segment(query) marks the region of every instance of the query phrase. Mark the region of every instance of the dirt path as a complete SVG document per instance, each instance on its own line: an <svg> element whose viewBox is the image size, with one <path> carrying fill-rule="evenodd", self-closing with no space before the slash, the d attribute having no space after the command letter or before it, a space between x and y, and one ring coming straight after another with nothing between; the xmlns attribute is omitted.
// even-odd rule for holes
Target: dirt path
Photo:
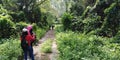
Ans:
<svg viewBox="0 0 120 60"><path fill-rule="evenodd" d="M57 51L58 53L57 48L57 46L55 41L55 37L54 30L49 30L45 35L44 37L40 39L38 45L33 47L34 50L35 60L58 60L56 58L58 54ZM52 53L41 53L40 50L41 48L40 47L43 42L44 44L44 41L48 40L49 39L53 40L52 49Z"/></svg>
<svg viewBox="0 0 120 60"><path fill-rule="evenodd" d="M52 54L50 56L50 60L57 60L58 56L57 44L56 43L54 39L52 46Z"/></svg>

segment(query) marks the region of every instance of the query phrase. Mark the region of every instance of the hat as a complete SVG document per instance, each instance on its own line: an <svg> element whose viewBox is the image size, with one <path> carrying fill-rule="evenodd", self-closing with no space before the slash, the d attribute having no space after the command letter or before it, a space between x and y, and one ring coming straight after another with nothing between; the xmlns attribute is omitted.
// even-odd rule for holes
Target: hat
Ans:
<svg viewBox="0 0 120 60"><path fill-rule="evenodd" d="M25 27L24 29L23 27L22 32L27 32L28 31Z"/></svg>
<svg viewBox="0 0 120 60"><path fill-rule="evenodd" d="M32 25L28 25L27 28L29 30L33 29L32 28Z"/></svg>

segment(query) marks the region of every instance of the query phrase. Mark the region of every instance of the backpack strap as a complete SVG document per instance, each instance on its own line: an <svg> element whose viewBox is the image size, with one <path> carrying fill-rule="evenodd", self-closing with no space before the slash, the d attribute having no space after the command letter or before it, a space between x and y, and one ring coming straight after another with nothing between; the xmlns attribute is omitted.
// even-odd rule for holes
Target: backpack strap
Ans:
<svg viewBox="0 0 120 60"><path fill-rule="evenodd" d="M28 35L31 35L28 29L27 33L28 31Z"/></svg>

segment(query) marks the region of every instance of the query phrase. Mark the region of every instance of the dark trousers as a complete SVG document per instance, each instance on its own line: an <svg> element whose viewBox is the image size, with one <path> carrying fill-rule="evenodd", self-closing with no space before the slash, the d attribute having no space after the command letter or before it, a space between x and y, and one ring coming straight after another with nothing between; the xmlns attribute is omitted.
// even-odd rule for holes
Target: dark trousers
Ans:
<svg viewBox="0 0 120 60"><path fill-rule="evenodd" d="M34 60L34 57L33 50L32 46L29 46L23 49L24 55L24 59L27 60L27 57L29 53L30 58L33 60Z"/></svg>

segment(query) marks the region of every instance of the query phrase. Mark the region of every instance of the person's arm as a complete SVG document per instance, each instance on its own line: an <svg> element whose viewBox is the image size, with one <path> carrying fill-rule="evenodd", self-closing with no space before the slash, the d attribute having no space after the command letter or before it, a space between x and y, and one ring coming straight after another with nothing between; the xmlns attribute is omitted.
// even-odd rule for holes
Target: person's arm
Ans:
<svg viewBox="0 0 120 60"><path fill-rule="evenodd" d="M34 36L36 35L32 35L32 40L34 41L36 37Z"/></svg>
<svg viewBox="0 0 120 60"><path fill-rule="evenodd" d="M26 38L28 39L26 40L34 41L35 40L35 36L29 35L28 34Z"/></svg>
<svg viewBox="0 0 120 60"><path fill-rule="evenodd" d="M35 34L32 34L32 36L28 30L28 38L29 36L28 41L29 39L32 43L35 39Z"/></svg>
<svg viewBox="0 0 120 60"><path fill-rule="evenodd" d="M33 32L32 36L34 39L35 41L36 37L35 32L34 34Z"/></svg>

